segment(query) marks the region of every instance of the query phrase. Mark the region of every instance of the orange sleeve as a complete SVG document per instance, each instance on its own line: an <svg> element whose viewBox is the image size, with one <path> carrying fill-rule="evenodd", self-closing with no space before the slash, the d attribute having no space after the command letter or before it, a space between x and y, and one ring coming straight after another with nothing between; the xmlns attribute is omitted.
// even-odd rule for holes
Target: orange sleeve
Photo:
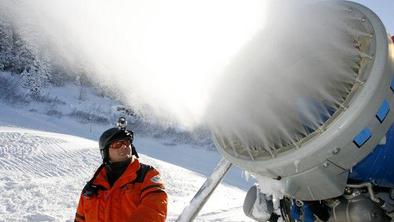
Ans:
<svg viewBox="0 0 394 222"><path fill-rule="evenodd" d="M84 200L84 199L82 195L81 194L79 201L76 214L75 216L75 220L73 221L78 222L85 222L85 218L84 207L83 208L84 202L83 204Z"/></svg>
<svg viewBox="0 0 394 222"><path fill-rule="evenodd" d="M157 170L151 169L147 174L142 184L140 193L141 203L138 205L136 210L130 216L128 221L143 222L164 222L166 218L167 214L167 194L164 189L164 185Z"/></svg>

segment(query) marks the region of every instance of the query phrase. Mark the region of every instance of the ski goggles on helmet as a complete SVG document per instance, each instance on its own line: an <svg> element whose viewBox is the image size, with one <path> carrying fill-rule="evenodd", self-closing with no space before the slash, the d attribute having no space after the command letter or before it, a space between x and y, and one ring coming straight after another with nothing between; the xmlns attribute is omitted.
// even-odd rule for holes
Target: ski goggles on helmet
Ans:
<svg viewBox="0 0 394 222"><path fill-rule="evenodd" d="M130 141L128 140L115 140L117 141L113 141L109 146L109 148L114 149L119 149L123 147L124 146L130 146Z"/></svg>

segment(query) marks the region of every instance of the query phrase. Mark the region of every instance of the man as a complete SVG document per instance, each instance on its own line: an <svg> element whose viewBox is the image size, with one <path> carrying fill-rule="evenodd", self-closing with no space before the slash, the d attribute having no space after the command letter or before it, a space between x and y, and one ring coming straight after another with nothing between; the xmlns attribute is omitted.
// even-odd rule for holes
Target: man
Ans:
<svg viewBox="0 0 394 222"><path fill-rule="evenodd" d="M133 144L133 132L125 129L126 123L125 118L120 118L117 128L112 128L104 132L101 136L99 141L99 145L103 163L98 169L91 180L87 183L82 192L79 202L75 219L76 222L90 222L94 221L117 222L121 221L144 222L160 222L165 221L167 210L167 196L158 171L151 166L140 163L138 159L138 155Z"/></svg>

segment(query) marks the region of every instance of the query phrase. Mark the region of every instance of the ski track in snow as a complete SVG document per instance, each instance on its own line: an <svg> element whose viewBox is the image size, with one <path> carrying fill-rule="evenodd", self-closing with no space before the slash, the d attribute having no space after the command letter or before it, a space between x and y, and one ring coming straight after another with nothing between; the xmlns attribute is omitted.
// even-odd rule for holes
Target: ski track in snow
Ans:
<svg viewBox="0 0 394 222"><path fill-rule="evenodd" d="M65 139L38 136L27 133L13 132L0 132L0 157L2 161L0 163L0 169L11 170L17 171L22 173L26 173L43 177L64 176L75 176L80 174L80 172L76 172L75 169L82 168L86 168L86 164L80 164L85 162L88 163L97 159L97 155L93 154L92 150L87 148L82 148L79 150L68 150L60 145L67 142ZM77 158L81 158L85 161L69 161Z"/></svg>
<svg viewBox="0 0 394 222"><path fill-rule="evenodd" d="M9 127L0 127L0 221L73 221L79 195L84 185L90 178L95 170L100 164L101 159L97 147L97 142L73 136ZM182 210L189 202L206 178L200 174L172 164L158 160L142 154L141 158L142 162L150 164L159 169L166 184L167 191L169 195L167 221L175 221ZM195 221L251 221L244 216L242 210L242 203L246 192L235 187L221 184L204 207Z"/></svg>

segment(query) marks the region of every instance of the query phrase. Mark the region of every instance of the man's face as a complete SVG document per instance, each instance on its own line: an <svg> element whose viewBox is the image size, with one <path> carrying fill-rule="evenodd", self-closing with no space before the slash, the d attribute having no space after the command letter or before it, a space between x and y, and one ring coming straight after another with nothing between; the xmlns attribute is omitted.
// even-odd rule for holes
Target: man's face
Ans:
<svg viewBox="0 0 394 222"><path fill-rule="evenodd" d="M119 140L112 142L109 147L109 157L111 162L118 162L123 161L131 157L131 146L129 140Z"/></svg>

